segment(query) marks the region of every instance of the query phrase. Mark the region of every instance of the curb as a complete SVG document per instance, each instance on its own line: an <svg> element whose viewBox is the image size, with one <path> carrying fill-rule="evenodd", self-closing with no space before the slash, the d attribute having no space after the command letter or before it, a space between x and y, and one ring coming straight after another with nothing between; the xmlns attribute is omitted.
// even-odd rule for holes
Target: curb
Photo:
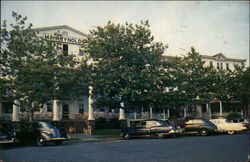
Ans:
<svg viewBox="0 0 250 162"><path fill-rule="evenodd" d="M122 138L104 138L102 139L93 139L87 140L89 139L83 140L85 139L73 140L72 141L70 140L64 142L68 143L75 143L90 142L100 142L111 141L122 140Z"/></svg>

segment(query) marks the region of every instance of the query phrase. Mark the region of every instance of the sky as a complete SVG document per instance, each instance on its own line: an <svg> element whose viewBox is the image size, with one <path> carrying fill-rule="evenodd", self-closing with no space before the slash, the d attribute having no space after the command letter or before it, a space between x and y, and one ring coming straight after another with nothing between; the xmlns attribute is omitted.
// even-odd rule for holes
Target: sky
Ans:
<svg viewBox="0 0 250 162"><path fill-rule="evenodd" d="M249 66L249 1L1 1L1 21L6 20L9 22L13 21L11 14L12 10L28 18L28 22L33 24L33 28L61 25L67 25L83 32L89 35L89 30L96 28L98 26L105 26L109 21L122 24L128 23L139 24L141 20L149 20L150 28L156 42L160 42L169 46L166 50L164 54L169 55L178 56L187 54L191 47L195 47L196 51L203 55L214 55L218 53L222 53L227 57L232 58L247 59L247 66Z"/></svg>

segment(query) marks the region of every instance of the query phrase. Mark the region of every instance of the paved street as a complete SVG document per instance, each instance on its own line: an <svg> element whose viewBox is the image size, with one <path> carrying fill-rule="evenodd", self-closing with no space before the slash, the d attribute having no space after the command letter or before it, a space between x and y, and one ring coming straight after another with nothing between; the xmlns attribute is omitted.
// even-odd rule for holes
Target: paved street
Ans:
<svg viewBox="0 0 250 162"><path fill-rule="evenodd" d="M155 139L157 138L143 139L120 140L106 141L71 143L67 143L60 146L53 146L55 145L41 147L33 146L26 146L12 147L1 150L2 159L6 161L42 161L75 161L98 162L126 162L124 161L143 162L187 161L226 161L224 162L233 161L247 161L249 138L248 134L239 134L237 135L223 135L200 137L202 136L190 136L180 137L173 139Z"/></svg>

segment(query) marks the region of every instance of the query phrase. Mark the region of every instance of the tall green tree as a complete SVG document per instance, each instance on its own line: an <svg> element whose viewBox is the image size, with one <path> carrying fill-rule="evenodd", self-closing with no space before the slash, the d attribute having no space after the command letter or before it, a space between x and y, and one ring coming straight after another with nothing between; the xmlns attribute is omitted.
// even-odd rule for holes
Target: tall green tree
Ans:
<svg viewBox="0 0 250 162"><path fill-rule="evenodd" d="M217 72L210 67L205 67L200 55L192 46L190 52L188 52L186 56L182 57L175 57L168 61L165 65L166 71L165 75L167 80L166 81L166 87L169 87L170 91L167 95L168 104L176 108L181 106L198 104L198 103L212 100L215 94L214 90L215 90L213 86L215 81L214 77Z"/></svg>
<svg viewBox="0 0 250 162"><path fill-rule="evenodd" d="M79 95L80 88L84 93L84 87L80 87L83 83L75 80L82 79L83 75L79 75L80 71L84 71L82 67L84 64L77 66L77 63L72 55L64 55L61 48L61 44L45 40L44 38L38 37L32 29L32 24L26 25L27 17L23 17L13 11L12 15L15 21L8 26L5 20L1 29L1 51L0 60L1 92L0 97L11 102L18 99L21 103L21 108L29 113L29 120L33 120L33 112L38 109L43 108L44 104L53 99L70 99L72 96Z"/></svg>
<svg viewBox="0 0 250 162"><path fill-rule="evenodd" d="M228 100L235 101L240 101L243 111L247 114L249 110L248 107L250 103L250 68L238 67L236 67L235 70L230 72L229 75L227 82L227 88Z"/></svg>
<svg viewBox="0 0 250 162"><path fill-rule="evenodd" d="M152 103L156 103L157 95L162 89L159 90L159 84L161 84L160 73L161 65L160 63L161 57L166 47L162 43L154 42L154 39L150 31L148 21L142 21L140 25L135 25L126 23L126 25L115 24L110 22L105 26L101 27L99 26L91 31L92 38L87 40L86 52L90 54L94 62L93 70L94 72L93 81L94 91L96 95L97 103L110 106L119 106L119 103L124 102L126 106L132 108L135 102L139 105ZM154 97L151 95L154 94Z"/></svg>

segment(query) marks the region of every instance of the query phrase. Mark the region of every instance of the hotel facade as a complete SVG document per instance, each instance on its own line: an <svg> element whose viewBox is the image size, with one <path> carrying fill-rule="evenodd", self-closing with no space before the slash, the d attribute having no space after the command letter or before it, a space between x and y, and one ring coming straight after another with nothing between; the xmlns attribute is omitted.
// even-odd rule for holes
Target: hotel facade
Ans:
<svg viewBox="0 0 250 162"><path fill-rule="evenodd" d="M82 95L78 100L66 101L51 100L51 101L44 105L44 108L34 113L34 119L47 119L55 121L58 121L66 119L84 119L93 120L97 117L103 116L107 117L108 116L116 117L122 120L125 119L124 109L115 112L111 112L107 109L93 109L91 105L93 101L91 96ZM75 55L77 59L82 60L85 56L83 51L84 43L84 39L90 36L66 25L60 25L62 26L57 26L38 28L34 29L38 36L44 37L46 39L50 41L57 41L62 43L62 51L70 55ZM212 66L217 69L221 69L234 70L236 65L239 66L244 66L246 60L244 59L227 58L224 54L220 53L212 56L202 55L202 59L205 63L204 66ZM26 112L21 112L19 107L14 104L1 100L0 101L0 117L7 120L18 121L26 116ZM212 117L213 115L211 108L207 103L206 107L197 106L197 111L201 117L202 113L206 113L205 117ZM152 117L156 118L167 118L171 115L169 111L164 112ZM139 114L133 113L133 115L129 114L129 118L142 118ZM213 116L223 116L222 103L220 101L220 109L219 114ZM188 116L188 110L184 108L182 112L184 117ZM145 118L150 117L149 115L142 117ZM14 101L17 103L19 101ZM205 111L202 110L205 109Z"/></svg>

